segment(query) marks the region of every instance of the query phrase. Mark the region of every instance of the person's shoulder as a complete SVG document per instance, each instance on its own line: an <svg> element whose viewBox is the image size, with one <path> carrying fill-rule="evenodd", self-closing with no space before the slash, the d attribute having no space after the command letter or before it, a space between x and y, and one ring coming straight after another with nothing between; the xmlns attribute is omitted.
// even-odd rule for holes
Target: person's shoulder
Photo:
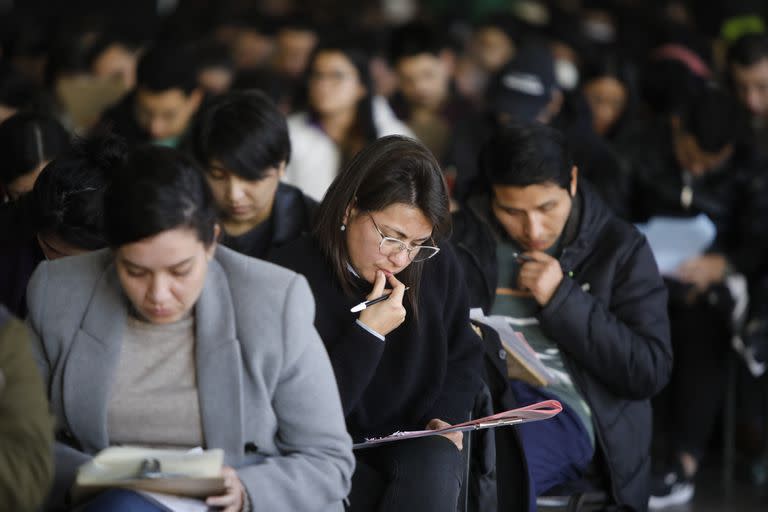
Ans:
<svg viewBox="0 0 768 512"><path fill-rule="evenodd" d="M33 275L33 280L37 274L45 274L46 279L57 286L67 287L67 283L78 283L80 288L90 282L96 281L101 275L113 262L113 257L110 249L102 249L93 252L41 262ZM66 292L66 287L61 290Z"/></svg>
<svg viewBox="0 0 768 512"><path fill-rule="evenodd" d="M287 285L296 276L295 272L271 262L255 258L245 255L220 245L216 249L215 260L221 267L228 279L230 286L236 287L240 286L249 287L258 283L258 287Z"/></svg>

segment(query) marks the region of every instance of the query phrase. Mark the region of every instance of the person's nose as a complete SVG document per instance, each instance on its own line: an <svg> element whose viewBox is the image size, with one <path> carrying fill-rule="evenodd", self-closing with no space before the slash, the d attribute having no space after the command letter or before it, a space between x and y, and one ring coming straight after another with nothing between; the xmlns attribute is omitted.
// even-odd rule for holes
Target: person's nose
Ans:
<svg viewBox="0 0 768 512"><path fill-rule="evenodd" d="M243 188L241 184L238 180L231 177L229 180L227 190L228 199L232 202L236 203L243 198L244 194Z"/></svg>
<svg viewBox="0 0 768 512"><path fill-rule="evenodd" d="M389 257L390 262L398 268L405 267L409 262L409 258L407 249L403 249L403 250L391 253Z"/></svg>
<svg viewBox="0 0 768 512"><path fill-rule="evenodd" d="M153 277L151 281L150 286L147 292L147 298L152 305L163 305L169 302L171 295L171 283L167 278L161 275Z"/></svg>
<svg viewBox="0 0 768 512"><path fill-rule="evenodd" d="M530 240L539 240L543 232L543 226L541 220L538 216L534 214L530 214L527 218L526 223L526 234Z"/></svg>
<svg viewBox="0 0 768 512"><path fill-rule="evenodd" d="M747 91L746 97L746 101L748 109L754 114L759 114L761 109L761 100L760 95L757 90L751 89Z"/></svg>

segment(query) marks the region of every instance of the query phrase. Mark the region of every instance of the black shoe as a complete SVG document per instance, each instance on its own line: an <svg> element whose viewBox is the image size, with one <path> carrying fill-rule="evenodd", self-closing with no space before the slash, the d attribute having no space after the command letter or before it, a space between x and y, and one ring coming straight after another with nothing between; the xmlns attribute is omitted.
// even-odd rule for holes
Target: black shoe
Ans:
<svg viewBox="0 0 768 512"><path fill-rule="evenodd" d="M651 483L651 495L649 501L649 508L656 510L675 505L680 505L688 503L693 499L695 487L692 478L686 477L680 464L679 464L658 475L653 475Z"/></svg>

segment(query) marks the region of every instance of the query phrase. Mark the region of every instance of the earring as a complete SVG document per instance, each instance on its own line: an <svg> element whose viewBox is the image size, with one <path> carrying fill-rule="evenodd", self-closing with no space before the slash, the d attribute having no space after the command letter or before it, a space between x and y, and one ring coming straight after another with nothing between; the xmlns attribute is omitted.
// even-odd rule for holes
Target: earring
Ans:
<svg viewBox="0 0 768 512"><path fill-rule="evenodd" d="M341 224L340 228L340 232L341 230L342 232L346 230L346 226L345 224Z"/></svg>

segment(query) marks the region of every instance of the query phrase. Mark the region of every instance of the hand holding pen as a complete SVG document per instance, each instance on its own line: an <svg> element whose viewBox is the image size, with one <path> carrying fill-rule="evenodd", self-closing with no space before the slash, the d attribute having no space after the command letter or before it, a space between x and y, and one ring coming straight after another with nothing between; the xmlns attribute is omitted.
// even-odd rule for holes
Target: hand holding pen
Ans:
<svg viewBox="0 0 768 512"><path fill-rule="evenodd" d="M359 317L360 321L373 330L384 336L388 334L404 322L406 315L406 311L403 305L403 299L406 288L393 274L386 274L380 270L377 271L373 289L367 297L367 301L379 300L385 292L385 285L388 281L392 289L388 296L374 304L368 302Z"/></svg>

